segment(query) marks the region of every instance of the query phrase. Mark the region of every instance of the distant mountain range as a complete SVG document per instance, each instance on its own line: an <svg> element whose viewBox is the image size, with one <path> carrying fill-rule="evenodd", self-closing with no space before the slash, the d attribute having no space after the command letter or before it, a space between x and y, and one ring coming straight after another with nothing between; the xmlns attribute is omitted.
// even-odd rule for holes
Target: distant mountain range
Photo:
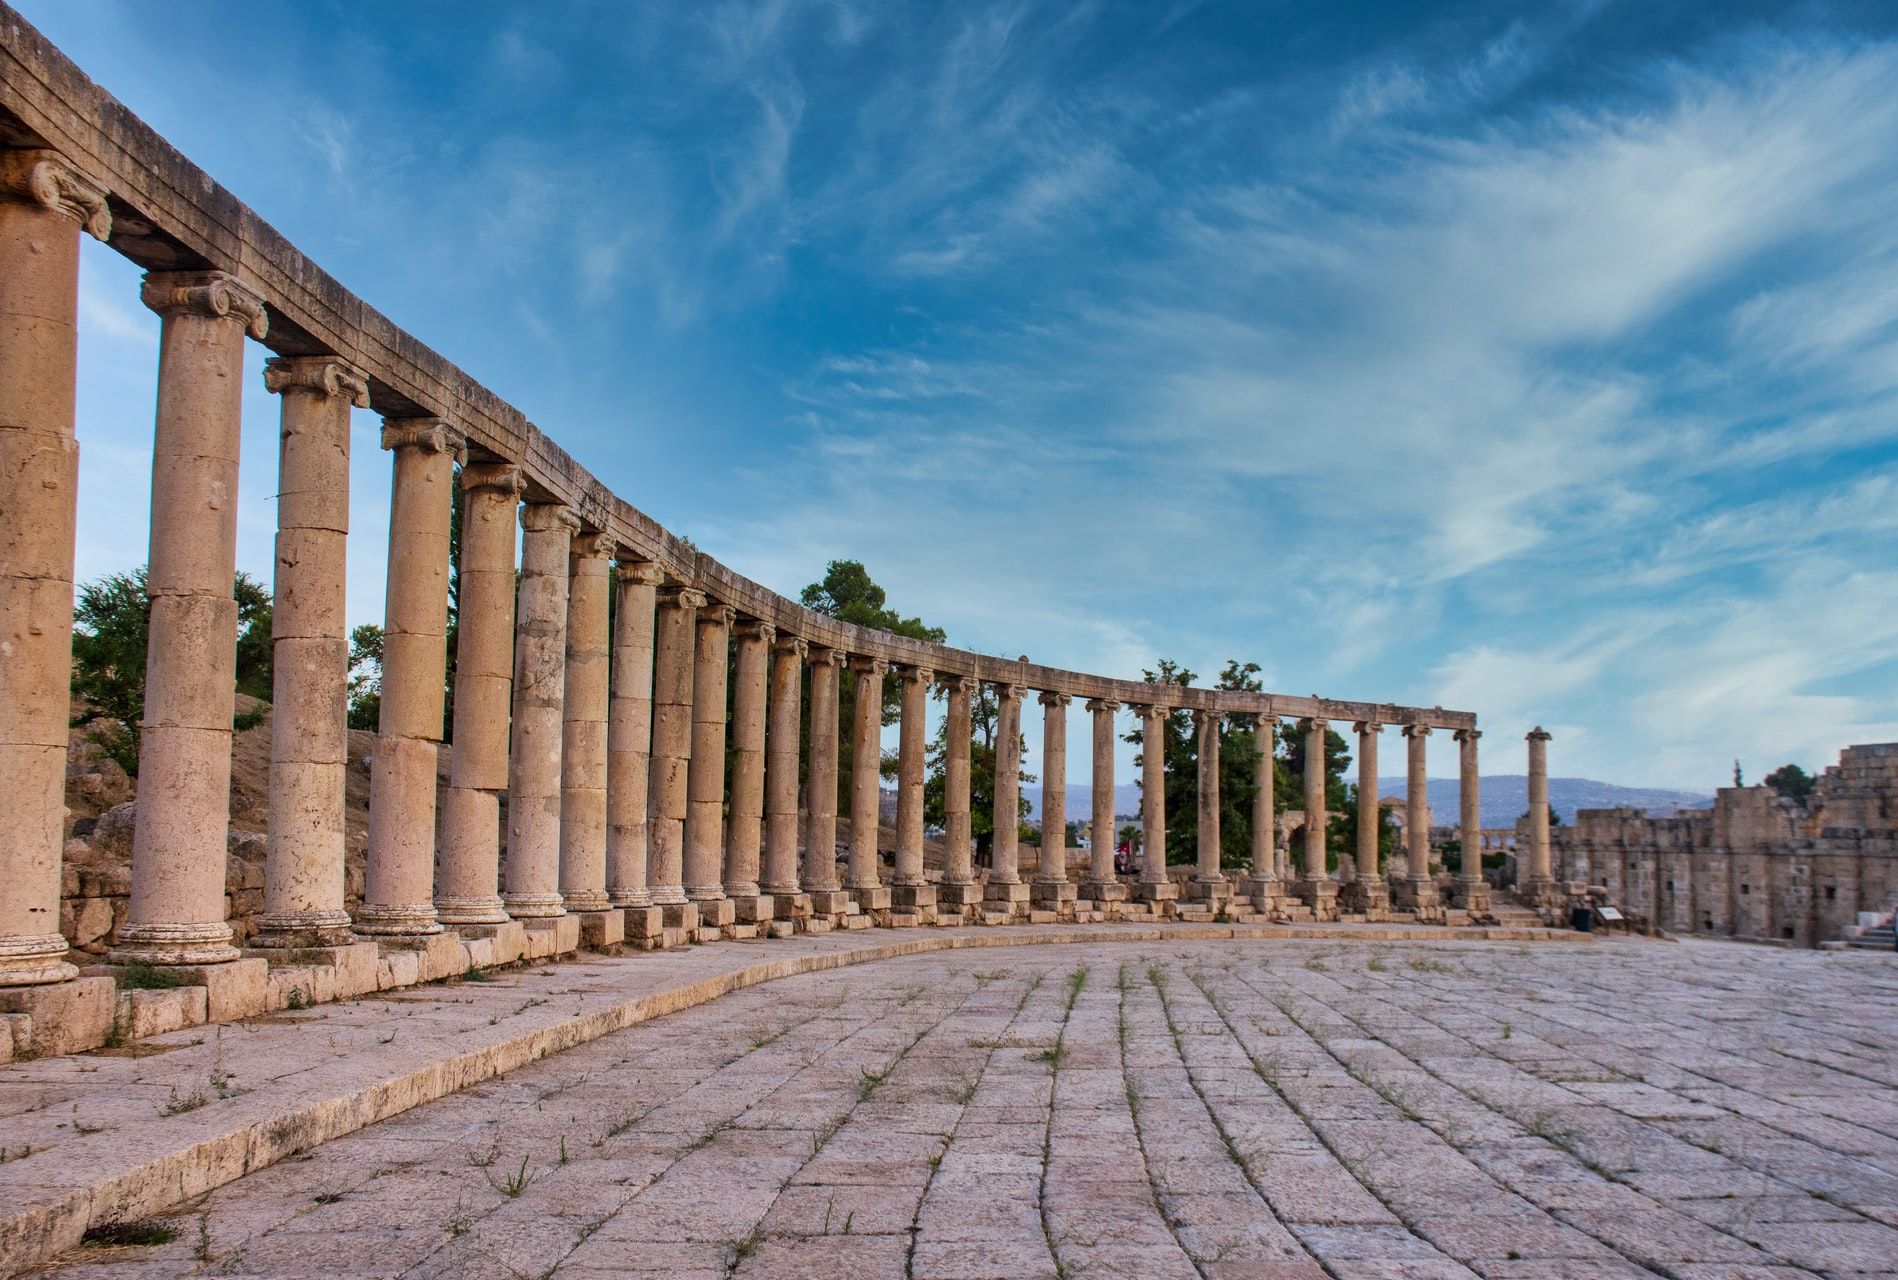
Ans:
<svg viewBox="0 0 1898 1280"><path fill-rule="evenodd" d="M1632 807L1655 813L1670 813L1678 809L1706 807L1714 799L1710 793L1629 787L1583 778L1552 777L1549 781L1550 802L1565 823L1573 823L1578 808ZM1509 827L1527 811L1527 775L1483 775L1479 789L1484 827ZM1455 779L1430 778L1426 794L1437 825L1454 824L1459 804L1459 782ZM1091 786L1071 782L1066 790L1068 818L1083 821L1091 812ZM1125 783L1115 786L1116 815L1134 815L1139 812L1140 790L1136 783ZM1380 794L1385 797L1406 797L1408 781L1402 776L1380 778ZM1024 788L1025 795L1033 802L1035 819L1041 814L1041 787L1035 784Z"/></svg>

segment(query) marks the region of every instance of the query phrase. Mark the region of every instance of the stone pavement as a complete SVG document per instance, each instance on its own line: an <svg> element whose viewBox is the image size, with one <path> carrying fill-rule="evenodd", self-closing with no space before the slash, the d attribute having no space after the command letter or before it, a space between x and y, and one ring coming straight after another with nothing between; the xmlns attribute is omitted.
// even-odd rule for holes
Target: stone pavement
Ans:
<svg viewBox="0 0 1898 1280"><path fill-rule="evenodd" d="M174 1237L145 1247L80 1247L49 1273L64 1277L233 1276L601 1277L605 1276L1224 1277L1578 1279L1656 1274L1682 1280L1898 1274L1898 971L1885 957L1653 942L1551 947L1469 942L1171 938L1135 946L1101 943L933 953L788 978L596 1039L230 1183L160 1220ZM608 962L549 970L564 989L540 995L540 975L402 995L406 1019L358 1009L356 1025L400 1039L434 1026L545 1016L612 976ZM345 1048L350 1006L301 1031L307 1060L280 1064L289 1073ZM43 1112L66 1124L112 1126L118 1119L49 1080ZM139 1107L166 1110L173 1094L155 1079ZM232 1096L173 1118L242 1105L238 1078Z"/></svg>

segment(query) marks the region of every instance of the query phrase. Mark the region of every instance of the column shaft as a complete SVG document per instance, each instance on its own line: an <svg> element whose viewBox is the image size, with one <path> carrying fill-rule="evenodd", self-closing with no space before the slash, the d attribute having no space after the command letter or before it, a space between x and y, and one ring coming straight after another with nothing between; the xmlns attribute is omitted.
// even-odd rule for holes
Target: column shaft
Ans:
<svg viewBox="0 0 1898 1280"><path fill-rule="evenodd" d="M1272 718L1262 715L1257 720L1254 731L1257 756L1254 781L1255 789L1252 812L1251 877L1255 896L1271 892L1280 875L1276 855L1274 740ZM1254 907L1262 909L1262 904L1255 900Z"/></svg>
<svg viewBox="0 0 1898 1280"><path fill-rule="evenodd" d="M1487 894L1483 890L1479 754L1478 743L1482 732L1473 728L1456 731L1455 738L1459 745L1460 895L1464 906L1473 910L1487 905Z"/></svg>
<svg viewBox="0 0 1898 1280"><path fill-rule="evenodd" d="M1042 809L1040 853L1035 880L1039 885L1058 885L1068 883L1065 829L1067 820L1066 787L1066 719L1072 696L1064 693L1043 691L1037 699L1043 708Z"/></svg>
<svg viewBox="0 0 1898 1280"><path fill-rule="evenodd" d="M873 890L881 887L877 845L879 820L881 751L880 746L883 682L890 665L883 660L858 658L851 661L855 682L851 800L851 834L848 856L846 887L852 890Z"/></svg>
<svg viewBox="0 0 1898 1280"><path fill-rule="evenodd" d="M521 508L522 564L517 595L513 721L509 777L509 812L505 907L517 919L547 919L566 915L560 884L560 834L567 620L572 543L580 521L565 505L531 501Z"/></svg>
<svg viewBox="0 0 1898 1280"><path fill-rule="evenodd" d="M840 670L848 656L838 650L822 649L810 653L811 679L809 720L810 736L806 790L807 817L803 884L806 892L835 893L839 888L836 864L836 809L840 702L839 693Z"/></svg>
<svg viewBox="0 0 1898 1280"><path fill-rule="evenodd" d="M649 832L648 807L653 725L655 594L664 574L651 563L621 561L618 570L618 595L615 608L608 732L607 894L614 907L645 908L653 904L648 871Z"/></svg>
<svg viewBox="0 0 1898 1280"><path fill-rule="evenodd" d="M764 819L770 650L777 633L772 625L754 620L739 624L735 646L732 739L731 791L724 871L725 892L733 898L755 899L760 893L759 876Z"/></svg>
<svg viewBox="0 0 1898 1280"><path fill-rule="evenodd" d="M688 900L710 902L724 900L723 869L726 722L731 630L736 612L727 605L709 604L698 614L692 700L692 751L688 774L688 806L684 835L684 887Z"/></svg>
<svg viewBox="0 0 1898 1280"><path fill-rule="evenodd" d="M146 278L142 300L163 317L154 451L148 589L152 597L130 904L114 959L155 963L211 963L237 958L224 913L237 608L233 595L242 370L246 332L262 339L267 323L261 298L247 286L222 272L153 274Z"/></svg>
<svg viewBox="0 0 1898 1280"><path fill-rule="evenodd" d="M997 685L996 690L998 708L995 753L994 814L993 848L989 884L1019 884L1018 859L1020 819L1020 768L1021 750L1020 705L1026 689L1015 685Z"/></svg>
<svg viewBox="0 0 1898 1280"><path fill-rule="evenodd" d="M445 924L474 926L504 923L509 920L499 893L500 797L507 789L513 667L518 509L524 482L520 469L512 464L488 461L464 464L460 481L464 497L460 543L456 668L450 784L442 796L436 898L439 919Z"/></svg>
<svg viewBox="0 0 1898 1280"><path fill-rule="evenodd" d="M970 677L952 676L944 679L947 696L945 719L944 796L945 884L963 886L973 884L971 799L972 701L980 683Z"/></svg>
<svg viewBox="0 0 1898 1280"><path fill-rule="evenodd" d="M583 533L572 540L569 567L561 765L559 888L567 911L604 911L611 905L606 889L606 798L610 644L608 613L610 584L609 563L616 549L611 539L603 533Z"/></svg>
<svg viewBox="0 0 1898 1280"><path fill-rule="evenodd" d="M266 363L266 388L281 396L278 521L274 580L272 730L269 794L270 814L263 911L257 919L253 946L304 947L347 942L351 923L345 909L345 799L348 642L345 618L345 562L348 519L350 408L369 406L366 376L333 357L278 357Z"/></svg>
<svg viewBox="0 0 1898 1280"><path fill-rule="evenodd" d="M1202 887L1222 883L1219 778L1219 713L1207 710L1194 710L1193 718L1197 740L1197 862L1195 879Z"/></svg>
<svg viewBox="0 0 1898 1280"><path fill-rule="evenodd" d="M707 602L702 592L676 586L657 593L651 746L648 804L648 837L651 902L670 907L685 905L683 850L688 791L688 770L692 752L692 717L697 613Z"/></svg>
<svg viewBox="0 0 1898 1280"><path fill-rule="evenodd" d="M1117 835L1115 828L1115 750L1114 717L1120 703L1108 699L1093 699L1085 705L1092 714L1091 765L1091 855L1088 879L1095 900L1102 900L1098 889L1110 885L1119 886L1114 864Z"/></svg>
<svg viewBox="0 0 1898 1280"><path fill-rule="evenodd" d="M1326 845L1327 812L1326 803L1326 765L1325 754L1327 723L1319 719L1307 719L1303 723L1305 757L1304 780L1305 805L1304 850L1305 857L1304 878L1314 884L1323 884L1329 880Z"/></svg>
<svg viewBox="0 0 1898 1280"><path fill-rule="evenodd" d="M78 449L75 432L78 265L81 227L103 240L111 231L104 191L72 169L58 153L44 150L0 151L0 346L0 570L0 768L8 784L0 793L0 885L0 987L55 982L76 976L59 927L70 690Z"/></svg>
<svg viewBox="0 0 1898 1280"><path fill-rule="evenodd" d="M1167 871L1165 800L1165 736L1170 710L1165 706L1149 705L1142 708L1142 820L1143 830L1139 880L1142 886L1168 885L1170 878Z"/></svg>
<svg viewBox="0 0 1898 1280"><path fill-rule="evenodd" d="M1530 855L1530 878L1538 886L1551 881L1547 757L1547 745L1552 736L1537 725L1526 737L1528 760L1528 784Z"/></svg>
<svg viewBox="0 0 1898 1280"><path fill-rule="evenodd" d="M802 891L798 864L801 714L803 666L809 651L806 640L785 636L774 644L771 657L766 773L766 841L760 889L775 896L796 896Z"/></svg>
<svg viewBox="0 0 1898 1280"><path fill-rule="evenodd" d="M898 755L898 800L896 850L892 884L908 888L924 884L924 801L927 693L935 675L931 669L906 665L901 674L902 700Z"/></svg>
<svg viewBox="0 0 1898 1280"><path fill-rule="evenodd" d="M1356 856L1358 879L1367 883L1378 878L1380 810L1380 789L1378 775L1379 737L1383 726L1375 722L1361 722L1357 726L1358 744L1358 827Z"/></svg>
<svg viewBox="0 0 1898 1280"><path fill-rule="evenodd" d="M1428 726L1412 724L1405 727L1404 734L1407 740L1407 840L1411 881L1421 881L1429 878L1429 838L1430 816L1427 791L1427 739L1430 731Z"/></svg>

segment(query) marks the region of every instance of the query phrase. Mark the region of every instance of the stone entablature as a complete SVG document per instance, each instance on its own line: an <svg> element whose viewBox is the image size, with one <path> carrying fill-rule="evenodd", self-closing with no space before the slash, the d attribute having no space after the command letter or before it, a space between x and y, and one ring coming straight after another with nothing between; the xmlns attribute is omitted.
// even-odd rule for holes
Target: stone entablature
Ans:
<svg viewBox="0 0 1898 1280"><path fill-rule="evenodd" d="M1668 930L1813 946L1843 938L1864 913L1890 914L1898 897L1898 743L1846 747L1838 764L1823 771L1810 802L1802 807L1764 785L1718 789L1713 807L1656 819L1635 808L1580 810L1574 825L1556 831L1557 876L1567 882L1603 886L1618 906L1646 923Z"/></svg>

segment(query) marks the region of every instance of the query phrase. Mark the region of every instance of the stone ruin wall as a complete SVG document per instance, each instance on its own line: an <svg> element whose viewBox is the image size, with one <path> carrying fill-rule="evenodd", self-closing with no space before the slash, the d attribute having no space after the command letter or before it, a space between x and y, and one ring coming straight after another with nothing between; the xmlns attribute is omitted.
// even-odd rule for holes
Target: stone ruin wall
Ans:
<svg viewBox="0 0 1898 1280"><path fill-rule="evenodd" d="M1803 807L1763 785L1720 788L1713 808L1655 819L1634 808L1580 810L1574 825L1556 829L1553 835L1555 874L1563 881L1605 887L1609 900L1639 922L1672 932L1731 937L1807 947L1844 938L1863 912L1890 913L1898 899L1898 743L1849 746L1821 776L1811 800Z"/></svg>

